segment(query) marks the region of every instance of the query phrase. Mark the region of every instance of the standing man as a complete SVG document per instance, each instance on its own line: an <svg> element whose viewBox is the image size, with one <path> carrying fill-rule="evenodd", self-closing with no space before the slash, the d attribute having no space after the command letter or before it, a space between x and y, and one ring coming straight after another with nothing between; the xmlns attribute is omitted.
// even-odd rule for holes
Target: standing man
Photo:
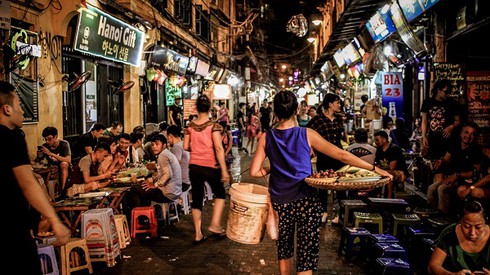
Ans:
<svg viewBox="0 0 490 275"><path fill-rule="evenodd" d="M122 122L118 121L111 123L111 127L104 130L103 135L106 136L114 138L116 140L118 139L123 130L123 126Z"/></svg>
<svg viewBox="0 0 490 275"><path fill-rule="evenodd" d="M73 160L76 165L79 159L83 157L88 154L93 154L98 138L102 136L104 131L106 128L104 124L96 122L90 129L89 132L82 134L79 139L77 143L76 150Z"/></svg>
<svg viewBox="0 0 490 275"><path fill-rule="evenodd" d="M40 162L45 159L46 159L49 164L58 168L59 174L61 177L61 190L64 190L68 176L70 166L71 162L71 153L70 146L68 142L64 140L60 140L58 137L58 130L54 127L48 126L42 132L43 137L46 142L42 146L42 156L37 157L35 161Z"/></svg>
<svg viewBox="0 0 490 275"><path fill-rule="evenodd" d="M428 148L429 156L430 159L441 159L447 150L447 145L453 131L460 123L460 118L456 108L455 104L447 99L447 96L450 92L450 84L449 80L443 79L435 82L432 91L431 98L425 100L422 105L421 110L422 122L421 126L423 147Z"/></svg>
<svg viewBox="0 0 490 275"><path fill-rule="evenodd" d="M182 129L182 121L183 110L181 106L180 105L181 98L177 97L176 99L175 97L174 105L173 105L169 107L169 111L170 125L176 125L180 128Z"/></svg>
<svg viewBox="0 0 490 275"><path fill-rule="evenodd" d="M311 128L316 131L325 139L339 148L342 149L341 139L346 139L346 135L342 117L340 114L341 110L340 96L332 93L327 93L323 99L321 111L309 121L306 127ZM326 171L330 169L337 170L343 166L343 163L333 158L319 152L315 152L317 156L317 171ZM323 212L322 217L322 222L327 222L327 206L328 194L327 190L321 189L320 188L319 193ZM343 194L338 192L338 200L342 198L339 194Z"/></svg>
<svg viewBox="0 0 490 275"><path fill-rule="evenodd" d="M263 133L267 132L271 127L272 115L273 117L272 109L269 105L267 100L264 100L263 102L263 106L259 109L260 115L260 117L261 129Z"/></svg>
<svg viewBox="0 0 490 275"><path fill-rule="evenodd" d="M243 136L246 132L246 125L245 120L246 120L245 116L246 108L246 104L242 102L243 103L239 103L239 109L237 113L237 117L238 137L238 150L244 150L248 155L248 151L244 148L243 147Z"/></svg>
<svg viewBox="0 0 490 275"><path fill-rule="evenodd" d="M7 82L0 81L0 142L6 145L0 157L0 177L2 181L2 192L4 196L0 203L0 208L4 209L3 218L10 223L10 226L2 226L2 235L7 236L9 251L1 258L0 263L3 267L14 269L21 274L42 274L36 243L31 233L31 206L40 213L49 223L56 236L55 245L64 245L70 237L70 230L63 224L46 196L40 195L44 192L33 173L28 154L24 131L20 129L23 125L23 116L24 112L14 86ZM22 264L17 264L21 257Z"/></svg>

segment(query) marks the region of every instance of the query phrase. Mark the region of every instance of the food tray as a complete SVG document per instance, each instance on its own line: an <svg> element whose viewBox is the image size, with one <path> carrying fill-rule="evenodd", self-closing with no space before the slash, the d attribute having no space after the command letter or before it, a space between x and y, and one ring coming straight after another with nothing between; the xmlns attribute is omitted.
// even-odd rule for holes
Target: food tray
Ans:
<svg viewBox="0 0 490 275"><path fill-rule="evenodd" d="M390 178L388 177L382 178L378 180L374 181L366 181L344 182L340 182L336 179L335 181L330 178L308 178L304 179L306 183L313 187L323 189L342 191L355 190L361 190L380 187L390 182Z"/></svg>

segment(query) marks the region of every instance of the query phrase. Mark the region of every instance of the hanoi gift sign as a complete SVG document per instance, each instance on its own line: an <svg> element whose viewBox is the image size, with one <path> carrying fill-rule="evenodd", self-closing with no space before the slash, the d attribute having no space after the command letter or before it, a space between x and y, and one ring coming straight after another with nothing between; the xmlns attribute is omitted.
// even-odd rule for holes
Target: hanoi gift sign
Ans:
<svg viewBox="0 0 490 275"><path fill-rule="evenodd" d="M75 42L75 50L87 53L108 59L132 65L137 67L140 63L142 50L144 41L144 33L141 31L95 8L88 5L88 8L81 8Z"/></svg>

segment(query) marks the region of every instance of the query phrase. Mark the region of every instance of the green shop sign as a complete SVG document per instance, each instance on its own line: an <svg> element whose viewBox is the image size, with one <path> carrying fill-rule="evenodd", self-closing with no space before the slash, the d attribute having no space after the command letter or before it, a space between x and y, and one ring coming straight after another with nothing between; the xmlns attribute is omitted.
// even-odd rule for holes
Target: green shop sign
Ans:
<svg viewBox="0 0 490 275"><path fill-rule="evenodd" d="M124 63L138 67L140 63L144 40L144 32L141 31L120 20L109 15L89 5L88 8L81 8L75 42L75 50L112 60Z"/></svg>

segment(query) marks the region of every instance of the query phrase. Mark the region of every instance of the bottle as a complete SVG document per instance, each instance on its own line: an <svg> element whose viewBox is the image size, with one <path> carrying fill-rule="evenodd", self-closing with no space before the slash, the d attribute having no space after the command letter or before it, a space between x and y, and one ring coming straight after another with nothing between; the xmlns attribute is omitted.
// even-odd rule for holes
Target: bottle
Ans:
<svg viewBox="0 0 490 275"><path fill-rule="evenodd" d="M397 118L396 109L396 103L394 102L389 102L389 109L388 116L392 118L393 119L393 123Z"/></svg>

